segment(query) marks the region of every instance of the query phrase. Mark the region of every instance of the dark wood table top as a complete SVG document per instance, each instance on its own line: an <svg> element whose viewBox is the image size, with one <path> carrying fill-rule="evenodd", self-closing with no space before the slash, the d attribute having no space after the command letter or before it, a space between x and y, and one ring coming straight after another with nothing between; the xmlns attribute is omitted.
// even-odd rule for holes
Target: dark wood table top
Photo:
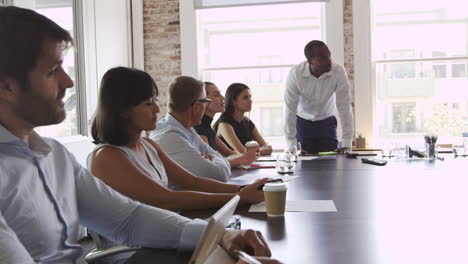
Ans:
<svg viewBox="0 0 468 264"><path fill-rule="evenodd" d="M268 218L265 213L248 213L248 207L239 207L236 213L241 216L242 229L250 228L261 231L269 243L274 257L286 263L334 263L338 264L393 263L468 263L468 189L468 158L453 158L449 154L444 161L414 160L388 160L387 166L376 166L362 163L359 159L349 159L342 156L335 158L323 158L307 161L298 161L294 175L300 177L288 183L287 200L333 200L338 212L286 212L284 217L276 218ZM234 170L232 175L237 176L248 174L263 176L275 175L275 169L260 169L256 170ZM209 217L211 210L184 212L188 217Z"/></svg>

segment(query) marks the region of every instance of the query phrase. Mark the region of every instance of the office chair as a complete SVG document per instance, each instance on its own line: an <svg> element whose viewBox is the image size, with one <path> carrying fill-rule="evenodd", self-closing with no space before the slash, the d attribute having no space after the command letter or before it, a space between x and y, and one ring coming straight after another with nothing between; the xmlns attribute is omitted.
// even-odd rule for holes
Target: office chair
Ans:
<svg viewBox="0 0 468 264"><path fill-rule="evenodd" d="M96 244L96 248L89 252L85 257L85 261L89 264L101 264L114 263L118 261L122 261L123 262L134 254L139 248L135 247L131 247L120 245L114 245L109 247L105 247L106 243L108 245L109 243L104 241L102 236L95 232L88 229L88 233Z"/></svg>
<svg viewBox="0 0 468 264"><path fill-rule="evenodd" d="M105 238L99 234L92 230L87 230L89 235L96 244L96 248L89 252L85 257L85 261L89 264L113 263L119 260L123 260L127 259L132 255L140 248L136 247L130 247L122 245L116 245L109 241ZM86 164L89 171L91 167L92 152L91 151L86 160Z"/></svg>

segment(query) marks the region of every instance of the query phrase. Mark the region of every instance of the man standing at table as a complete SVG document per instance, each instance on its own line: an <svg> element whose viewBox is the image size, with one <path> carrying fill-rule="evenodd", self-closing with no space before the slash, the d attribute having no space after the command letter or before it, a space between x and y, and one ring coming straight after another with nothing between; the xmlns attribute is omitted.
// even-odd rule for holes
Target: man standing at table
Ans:
<svg viewBox="0 0 468 264"><path fill-rule="evenodd" d="M206 226L207 222L197 219L191 220L175 213L139 203L121 195L93 176L76 161L66 148L55 140L41 137L34 131L35 127L59 123L65 119L64 101L65 90L73 86L73 82L62 67L63 55L73 40L68 32L47 18L31 10L14 7L0 7L0 263L76 263L83 251L77 243L79 224L92 229L120 244L160 248L173 248L193 250ZM269 250L259 232L249 230L240 232L226 231L223 244L231 253L237 249L253 249L255 255L269 255Z"/></svg>
<svg viewBox="0 0 468 264"><path fill-rule="evenodd" d="M351 105L351 96L348 78L343 67L331 61L331 54L326 44L318 40L313 40L305 46L304 53L307 60L292 67L287 78L285 94L285 134L288 145L296 144L299 140L304 151L311 154L326 151L336 151L343 153L351 148L353 133L353 117ZM339 147L336 131L337 121L333 114L336 104L342 125L342 139Z"/></svg>

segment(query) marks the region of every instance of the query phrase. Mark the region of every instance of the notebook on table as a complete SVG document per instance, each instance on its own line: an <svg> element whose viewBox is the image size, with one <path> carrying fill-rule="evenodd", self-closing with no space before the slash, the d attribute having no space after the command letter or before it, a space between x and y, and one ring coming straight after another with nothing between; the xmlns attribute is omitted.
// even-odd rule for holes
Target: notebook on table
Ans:
<svg viewBox="0 0 468 264"><path fill-rule="evenodd" d="M161 263L182 264L191 263L195 264L234 263L236 262L219 244L225 232L225 228L234 212L240 199L238 195L236 195L213 215L209 220L209 222L198 243L195 250L191 255L189 252L179 252L173 249L149 249L142 248L124 263L127 264L152 264L156 262Z"/></svg>
<svg viewBox="0 0 468 264"><path fill-rule="evenodd" d="M236 262L219 244L225 232L225 228L234 212L240 199L239 195L236 195L213 215L210 219L207 227L201 237L194 252L193 253L189 262L191 264L197 264L232 263Z"/></svg>

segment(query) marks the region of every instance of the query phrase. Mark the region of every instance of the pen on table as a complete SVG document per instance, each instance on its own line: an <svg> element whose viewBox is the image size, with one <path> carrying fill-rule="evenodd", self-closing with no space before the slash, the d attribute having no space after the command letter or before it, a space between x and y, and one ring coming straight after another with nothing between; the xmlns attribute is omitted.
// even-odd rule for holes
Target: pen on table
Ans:
<svg viewBox="0 0 468 264"><path fill-rule="evenodd" d="M246 253L242 251L238 251L238 255L239 259L249 264L261 264L261 262L260 262L251 256Z"/></svg>
<svg viewBox="0 0 468 264"><path fill-rule="evenodd" d="M264 183L280 182L283 182L283 180L281 179L272 179L274 180L270 180ZM259 186L257 188L258 191L262 191L265 184L263 184Z"/></svg>

